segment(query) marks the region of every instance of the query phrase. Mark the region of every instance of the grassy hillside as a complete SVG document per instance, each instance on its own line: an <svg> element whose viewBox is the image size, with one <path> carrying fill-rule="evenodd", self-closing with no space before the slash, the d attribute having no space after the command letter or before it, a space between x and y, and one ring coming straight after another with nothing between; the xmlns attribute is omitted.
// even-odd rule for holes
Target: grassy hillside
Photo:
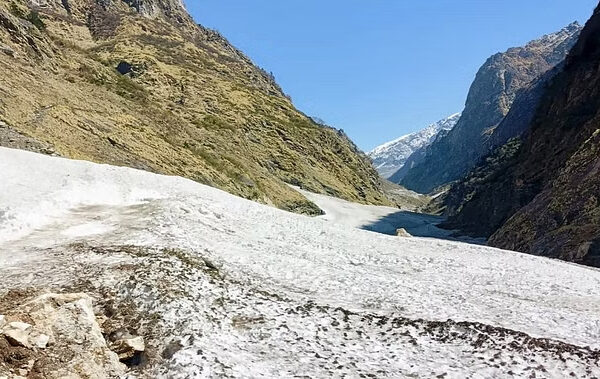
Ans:
<svg viewBox="0 0 600 379"><path fill-rule="evenodd" d="M316 124L296 109L269 74L259 68L217 33L197 25L176 0L130 1L73 0L49 2L45 7L29 8L24 1L0 1L0 119L12 133L17 133L67 157L134 167L161 173L179 175L226 190L235 194L284 209L311 214L319 213L318 208L286 185L290 183L312 191L329 194L364 203L389 204L380 189L380 181L369 161L342 132Z"/></svg>

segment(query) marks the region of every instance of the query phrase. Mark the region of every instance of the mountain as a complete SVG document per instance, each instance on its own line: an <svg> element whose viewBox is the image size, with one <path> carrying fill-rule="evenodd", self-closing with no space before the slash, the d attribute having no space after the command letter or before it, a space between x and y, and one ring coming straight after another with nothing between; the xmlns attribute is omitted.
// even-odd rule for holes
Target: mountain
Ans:
<svg viewBox="0 0 600 379"><path fill-rule="evenodd" d="M484 143L488 152L492 152L497 148L503 145L512 138L520 138L528 129L544 94L547 88L557 74L563 69L564 61L553 68L536 79L530 84L517 92L515 99L507 115Z"/></svg>
<svg viewBox="0 0 600 379"><path fill-rule="evenodd" d="M429 211L436 213L442 212L446 216L456 216L486 183L506 165L510 164L511 160L518 150L534 116L545 92L555 76L563 69L564 61L552 69L545 73L528 86L518 92L508 114L485 142L486 147L492 152L480 160L465 176L451 184L448 191L443 191L430 205ZM489 214L487 223L472 223L467 217L453 218L446 222L446 226L452 229L460 229L465 233L477 236L483 236L491 234L504 220L502 213Z"/></svg>
<svg viewBox="0 0 600 379"><path fill-rule="evenodd" d="M578 41L569 54L560 72L556 74L547 87L526 133L510 154L496 167L487 168L488 174L474 186L470 198L448 222L448 227L463 227L483 236L490 236L489 243L494 246L600 267L600 206L598 202L600 191L600 149L600 10L600 5L584 28Z"/></svg>
<svg viewBox="0 0 600 379"><path fill-rule="evenodd" d="M334 217L346 215L347 220L320 219L281 211L180 177L164 176L137 170L47 156L0 147L0 171L3 175L0 201L0 377L59 378L290 378L295 377L470 378L541 377L545 378L600 377L598 315L600 271L563 262L481 246L435 239L389 236L364 230L362 225L347 226L377 207L348 203Z"/></svg>
<svg viewBox="0 0 600 379"><path fill-rule="evenodd" d="M450 131L452 129L443 129L438 132L432 139L430 143L416 150L407 158L402 167L399 168L388 180L394 183L400 183L410 170L417 165L423 161L426 157L428 148L437 141L444 138Z"/></svg>
<svg viewBox="0 0 600 379"><path fill-rule="evenodd" d="M33 2L0 0L0 139L5 146L44 151L67 157L138 168L158 173L183 176L253 200L301 213L320 214L317 207L286 184L292 184L310 190L364 203L390 204L382 192L379 178L368 158L340 131L317 124L297 110L270 74L255 65L220 34L196 24L178 0L42 0Z"/></svg>
<svg viewBox="0 0 600 379"><path fill-rule="evenodd" d="M449 130L453 128L461 114L454 114L444 119L432 124L421 130L398 138L374 148L368 155L372 160L375 167L382 177L387 178L391 177L395 172L402 168L409 157L416 151L429 145L442 130Z"/></svg>
<svg viewBox="0 0 600 379"><path fill-rule="evenodd" d="M526 46L512 48L503 53L496 54L489 58L479 70L468 94L464 111L456 125L444 138L440 138L427 148L423 159L417 162L399 182L408 189L423 193L430 192L437 187L460 178L484 156L490 153L489 138L508 113L515 99L521 90L528 87L531 83L563 61L567 53L576 41L582 26L578 24L574 23L559 31L530 42Z"/></svg>

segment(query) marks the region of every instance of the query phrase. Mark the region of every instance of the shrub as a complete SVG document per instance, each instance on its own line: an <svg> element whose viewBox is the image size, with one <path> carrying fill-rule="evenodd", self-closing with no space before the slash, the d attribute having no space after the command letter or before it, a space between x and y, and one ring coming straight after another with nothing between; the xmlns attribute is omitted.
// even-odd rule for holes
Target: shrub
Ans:
<svg viewBox="0 0 600 379"><path fill-rule="evenodd" d="M41 31L45 30L46 26L42 19L37 11L32 10L27 13L19 6L15 3L11 1L10 8L10 13L17 17L28 21Z"/></svg>
<svg viewBox="0 0 600 379"><path fill-rule="evenodd" d="M26 15L22 8L17 5L16 3L12 2L11 2L10 6L10 10L11 14L19 18L24 19L26 18Z"/></svg>
<svg viewBox="0 0 600 379"><path fill-rule="evenodd" d="M45 30L46 26L42 19L40 17L38 12L36 11L30 11L28 15L27 15L25 19L32 23L33 25L41 31Z"/></svg>

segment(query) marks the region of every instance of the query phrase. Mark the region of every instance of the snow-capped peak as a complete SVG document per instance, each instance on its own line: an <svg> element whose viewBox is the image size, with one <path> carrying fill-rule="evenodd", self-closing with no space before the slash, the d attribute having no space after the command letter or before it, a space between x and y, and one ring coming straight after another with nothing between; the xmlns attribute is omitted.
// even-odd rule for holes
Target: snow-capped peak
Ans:
<svg viewBox="0 0 600 379"><path fill-rule="evenodd" d="M553 33L548 34L543 36L538 39L532 41L527 44L528 47L533 47L537 45L545 47L547 49L553 48L557 46L576 35L580 33L583 27L576 21L558 31Z"/></svg>
<svg viewBox="0 0 600 379"><path fill-rule="evenodd" d="M432 124L421 130L398 138L378 146L368 153L381 176L388 178L401 168L409 157L417 150L430 144L442 130L448 130L452 129L459 119L462 114L456 113L448 117Z"/></svg>

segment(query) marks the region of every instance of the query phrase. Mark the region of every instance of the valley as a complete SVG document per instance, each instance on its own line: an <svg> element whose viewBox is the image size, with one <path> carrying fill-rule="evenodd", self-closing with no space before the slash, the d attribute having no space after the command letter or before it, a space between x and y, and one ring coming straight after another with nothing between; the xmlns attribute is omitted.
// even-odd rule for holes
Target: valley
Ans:
<svg viewBox="0 0 600 379"><path fill-rule="evenodd" d="M431 6L421 2L390 2L333 6L334 2L312 4L266 4L239 2L219 18L220 2L198 4L175 0L0 0L0 379L229 378L600 378L600 4L586 23L542 20L541 11L520 26L512 25L528 8L520 5L518 12L495 11L493 2L460 2ZM276 66L283 82L301 96L293 100L276 79L218 31L198 23L199 17L217 19L259 62ZM291 23L290 13L300 20L303 10L312 15L300 25ZM335 16L325 22L316 22L328 8ZM549 14L557 4L542 4Z"/></svg>
<svg viewBox="0 0 600 379"><path fill-rule="evenodd" d="M400 233L406 237L420 237L440 239L456 240L470 243L485 244L485 239L477 239L466 236L455 235L455 231L442 229L437 226L445 221L445 217L420 212L418 208L413 210L412 207L403 208L376 206L353 203L340 199L297 189L308 199L317 205L325 214L316 218L325 220L334 224L350 229L355 228L393 236L397 236L399 228L405 231ZM415 193L408 193L418 199L422 196Z"/></svg>

